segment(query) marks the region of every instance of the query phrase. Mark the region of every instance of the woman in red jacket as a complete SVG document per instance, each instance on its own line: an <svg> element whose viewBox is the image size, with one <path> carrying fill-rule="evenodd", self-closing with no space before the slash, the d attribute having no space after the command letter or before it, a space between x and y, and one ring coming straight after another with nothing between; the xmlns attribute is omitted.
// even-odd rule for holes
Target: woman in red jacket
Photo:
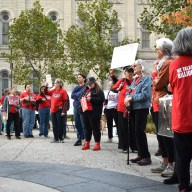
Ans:
<svg viewBox="0 0 192 192"><path fill-rule="evenodd" d="M169 73L170 90L173 92L172 111L172 128L174 132L174 141L176 153L176 167L179 180L179 190L182 192L190 192L190 163L192 159L192 125L191 120L192 112L191 108L192 104L192 45L192 28L188 27L179 31L174 41L173 52L174 54L178 55L177 59L172 62L170 66Z"/></svg>
<svg viewBox="0 0 192 192"><path fill-rule="evenodd" d="M123 150L123 153L127 153L128 147L128 137L129 139L128 130L128 120L125 116L124 118L124 113L126 109L126 105L124 103L125 96L129 89L129 87L131 84L133 80L134 71L132 67L130 66L126 66L128 67L124 67L125 78L121 78L117 81L113 87L113 89L114 89L119 92L117 109L118 113L118 133L119 141L118 148ZM129 140L133 140L130 142L130 146L132 150L132 151L136 150L136 140L135 135L131 135ZM114 78L111 75L112 79Z"/></svg>
<svg viewBox="0 0 192 192"><path fill-rule="evenodd" d="M56 79L54 83L54 87L52 90L48 91L48 93L51 97L51 111L53 128L54 138L52 142L53 143L60 143L58 142L64 143L64 133L63 129L64 125L64 116L66 115L67 109L67 105L68 97L67 93L65 89L63 89L63 82L60 78Z"/></svg>

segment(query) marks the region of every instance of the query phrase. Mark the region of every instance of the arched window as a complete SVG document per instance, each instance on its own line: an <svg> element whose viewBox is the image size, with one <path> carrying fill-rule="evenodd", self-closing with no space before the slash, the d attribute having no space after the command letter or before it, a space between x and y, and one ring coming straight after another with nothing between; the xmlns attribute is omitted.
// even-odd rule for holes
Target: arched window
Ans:
<svg viewBox="0 0 192 192"><path fill-rule="evenodd" d="M0 74L0 84L1 90L0 91L2 95L3 91L9 87L9 75L7 71L1 71Z"/></svg>
<svg viewBox="0 0 192 192"><path fill-rule="evenodd" d="M56 11L52 11L48 13L48 17L54 22L56 22L58 19L58 13Z"/></svg>
<svg viewBox="0 0 192 192"><path fill-rule="evenodd" d="M0 45L7 45L8 43L8 30L10 18L10 15L8 11L4 11L0 12L0 37L1 35L0 41Z"/></svg>

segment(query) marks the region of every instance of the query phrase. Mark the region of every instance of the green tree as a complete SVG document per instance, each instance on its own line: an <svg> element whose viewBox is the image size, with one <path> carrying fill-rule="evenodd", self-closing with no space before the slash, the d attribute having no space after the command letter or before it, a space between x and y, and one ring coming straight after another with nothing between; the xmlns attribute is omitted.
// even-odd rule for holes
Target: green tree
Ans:
<svg viewBox="0 0 192 192"><path fill-rule="evenodd" d="M33 8L26 10L22 11L19 17L14 19L13 24L9 28L9 47L11 51L11 54L3 54L7 58L10 63L13 63L13 79L14 83L19 84L23 84L27 82L32 82L31 75L33 73L38 77L37 86L45 79L45 75L50 72L53 67L54 69L54 64L63 60L64 54L63 34L62 33L57 22L53 22L51 19L44 15L43 10L40 4L39 0L38 0L33 4Z"/></svg>
<svg viewBox="0 0 192 192"><path fill-rule="evenodd" d="M163 34L172 39L174 39L178 31L183 28L183 25L177 22L172 21L171 23L169 19L172 14L176 12L180 12L184 8L190 4L185 0L166 0L168 1L162 0L151 0L151 3L148 8L146 7L145 7L138 20L138 21L143 28L150 31L150 32L154 32L158 34Z"/></svg>
<svg viewBox="0 0 192 192"><path fill-rule="evenodd" d="M66 31L65 38L66 53L69 58L70 64L74 66L75 69L74 74L79 73L77 72L82 72L87 74L91 69L102 83L106 77L108 73L110 65L109 64L111 60L114 46L112 42L112 36L120 30L120 26L118 20L118 16L117 12L112 9L112 4L107 0L94 0L91 2L79 3L77 13L81 25L73 25Z"/></svg>

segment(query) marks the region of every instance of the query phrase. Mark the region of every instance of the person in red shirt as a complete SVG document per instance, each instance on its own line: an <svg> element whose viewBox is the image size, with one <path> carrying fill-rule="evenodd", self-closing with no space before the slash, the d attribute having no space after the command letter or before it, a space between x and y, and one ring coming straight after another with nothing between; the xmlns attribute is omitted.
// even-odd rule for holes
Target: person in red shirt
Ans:
<svg viewBox="0 0 192 192"><path fill-rule="evenodd" d="M48 93L51 97L51 112L53 128L54 138L52 142L53 143L60 143L58 142L64 143L64 119L67 111L67 107L68 97L66 90L63 87L63 82L61 79L57 78L54 83L54 87L53 89L48 91Z"/></svg>
<svg viewBox="0 0 192 192"><path fill-rule="evenodd" d="M133 69L131 66L126 66L128 67L124 67L125 78L121 78L117 81L113 87L113 89L119 92L117 109L118 113L118 128L117 132L118 132L119 141L118 148L124 150L121 152L126 153L127 153L128 149L128 137L129 139L130 138L130 146L132 151L136 151L137 150L136 143L136 139L134 130L131 128L133 130L130 130L130 137L129 136L128 133L128 120L125 116L124 118L124 113L126 109L126 105L124 103L125 96L129 89L129 87L133 81L134 70ZM114 79L113 74L110 74L111 78ZM130 125L132 120L130 120Z"/></svg>
<svg viewBox="0 0 192 192"><path fill-rule="evenodd" d="M30 84L26 84L25 86L25 90L27 90L20 95L20 100L22 104L22 110L23 128L23 133L25 138L32 138L34 137L32 132L35 122L35 118L36 100L36 95L32 93L31 86Z"/></svg>
<svg viewBox="0 0 192 192"><path fill-rule="evenodd" d="M10 127L13 120L14 122L15 135L16 139L21 139L20 137L19 120L19 116L20 100L19 96L18 96L14 93L16 92L15 88L11 88L10 93L9 95L5 97L3 106L4 110L4 112L2 113L8 114L7 125L6 123L7 139L9 139L10 141L11 137L10 132Z"/></svg>
<svg viewBox="0 0 192 192"><path fill-rule="evenodd" d="M87 102L87 110L83 112L84 123L85 129L85 136L86 140L85 144L82 148L82 150L86 150L90 149L90 143L92 135L93 132L93 134L95 142L95 146L93 148L94 151L97 151L101 149L100 144L101 136L100 125L100 121L103 107L104 99L104 94L103 92L97 83L95 78L93 77L89 77L87 83L88 86L85 95Z"/></svg>
<svg viewBox="0 0 192 192"><path fill-rule="evenodd" d="M175 54L178 56L171 64L169 70L169 74L170 90L173 94L172 107L172 128L174 132L174 141L176 153L176 170L178 175L179 181L179 190L182 192L190 192L190 164L192 157L192 125L191 120L192 112L191 108L192 104L192 45L192 28L188 27L183 29L179 31L174 41L173 52Z"/></svg>
<svg viewBox="0 0 192 192"><path fill-rule="evenodd" d="M51 98L48 94L47 89L48 88L44 85L40 87L40 94L37 95L37 99L36 101L38 106L38 110L40 121L39 132L40 130L39 135L41 137L48 138L48 131L50 115L51 99Z"/></svg>

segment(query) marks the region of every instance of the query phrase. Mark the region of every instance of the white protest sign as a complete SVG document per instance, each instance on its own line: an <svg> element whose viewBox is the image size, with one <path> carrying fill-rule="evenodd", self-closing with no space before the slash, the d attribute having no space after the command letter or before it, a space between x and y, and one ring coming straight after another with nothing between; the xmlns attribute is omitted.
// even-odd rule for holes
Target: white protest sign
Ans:
<svg viewBox="0 0 192 192"><path fill-rule="evenodd" d="M52 87L53 86L52 83L51 75L46 75L46 82L48 85L48 87Z"/></svg>
<svg viewBox="0 0 192 192"><path fill-rule="evenodd" d="M134 43L132 44L128 44L123 46L115 47L113 51L113 55L111 65L111 69L113 69L126 66L128 65L132 65L134 63L138 48L139 43Z"/></svg>

